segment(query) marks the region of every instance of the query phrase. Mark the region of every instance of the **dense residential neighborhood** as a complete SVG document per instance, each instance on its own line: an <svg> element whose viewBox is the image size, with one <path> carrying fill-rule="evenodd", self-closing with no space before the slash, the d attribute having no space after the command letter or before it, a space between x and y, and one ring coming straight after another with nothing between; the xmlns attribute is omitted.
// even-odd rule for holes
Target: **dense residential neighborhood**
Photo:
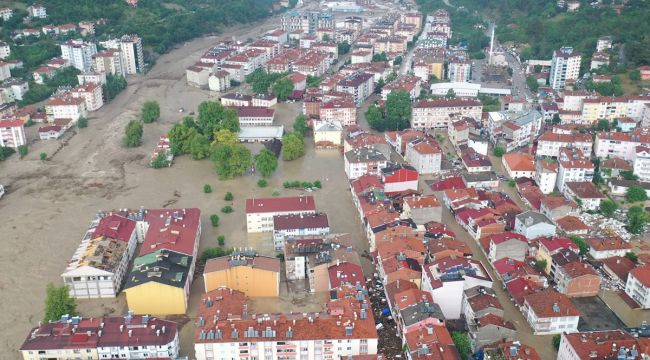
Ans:
<svg viewBox="0 0 650 360"><path fill-rule="evenodd" d="M479 8L474 0L241 1L219 19L227 26L205 34L185 35L181 18L198 16L195 2L117 1L114 6L139 24L123 28L112 12L95 19L87 9L62 22L59 1L19 2L0 9L0 207L7 270L1 279L6 314L0 317L5 358L29 359L167 359L171 360L282 359L429 359L433 360L498 359L650 359L650 81L650 59L639 60L640 47L610 27L599 29L598 38L580 42L568 35L549 46L540 20L538 38L525 44L517 38L534 26L519 20L522 5L509 0ZM601 10L614 17L645 11L643 1L548 1L543 17L569 17ZM138 23L146 16L151 27L165 34L156 39ZM203 4L210 23L222 4ZM25 54L39 45L50 48L36 57ZM161 23L178 25L175 39ZM174 16L155 22L160 13Z"/></svg>

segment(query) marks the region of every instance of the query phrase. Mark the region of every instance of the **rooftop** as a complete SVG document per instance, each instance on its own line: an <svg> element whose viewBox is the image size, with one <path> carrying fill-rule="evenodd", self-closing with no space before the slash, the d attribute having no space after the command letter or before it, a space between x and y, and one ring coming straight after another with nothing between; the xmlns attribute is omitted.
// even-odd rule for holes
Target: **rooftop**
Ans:
<svg viewBox="0 0 650 360"><path fill-rule="evenodd" d="M582 182L566 182L565 184L571 191L576 196L581 199L601 199L605 198L605 197L592 182L588 181L584 181Z"/></svg>
<svg viewBox="0 0 650 360"><path fill-rule="evenodd" d="M184 288L189 275L189 271L193 258L189 256L165 249L166 250L160 250L137 257L134 261L133 268L127 279L125 290L151 282L155 282L179 288Z"/></svg>
<svg viewBox="0 0 650 360"><path fill-rule="evenodd" d="M237 266L247 266L253 268L279 273L280 271L280 260L274 257L260 256L253 252L236 252L231 255L217 258L210 259L206 262L205 267L204 274L221 271L224 271Z"/></svg>
<svg viewBox="0 0 650 360"><path fill-rule="evenodd" d="M246 200L246 214L257 213L270 213L293 212L313 212L316 208L313 196L296 196L294 197L284 197L262 198L252 198Z"/></svg>
<svg viewBox="0 0 650 360"><path fill-rule="evenodd" d="M525 296L524 300L539 319L540 318L560 317L573 316L580 316L580 312L567 296L556 291L550 290L546 290Z"/></svg>
<svg viewBox="0 0 650 360"><path fill-rule="evenodd" d="M198 241L197 236L200 232L200 210L197 208L184 208L180 209L149 209L144 211L144 221L148 223L148 229L141 247L139 255L145 255L163 249L171 250L183 254L191 256L195 256L196 242Z"/></svg>
<svg viewBox="0 0 650 360"><path fill-rule="evenodd" d="M296 214L273 216L274 228L275 231L281 230L304 229L327 228L329 227L327 214L323 213L319 213L315 214Z"/></svg>

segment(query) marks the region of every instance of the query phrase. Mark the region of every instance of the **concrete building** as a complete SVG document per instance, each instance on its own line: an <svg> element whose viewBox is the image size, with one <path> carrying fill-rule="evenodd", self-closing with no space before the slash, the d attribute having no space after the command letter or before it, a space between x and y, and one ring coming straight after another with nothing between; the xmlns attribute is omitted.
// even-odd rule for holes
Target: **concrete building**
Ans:
<svg viewBox="0 0 650 360"><path fill-rule="evenodd" d="M620 238L611 237L609 238L588 238L587 242L589 245L589 254L595 259L600 260L612 257L624 257L627 253L632 251L632 245Z"/></svg>
<svg viewBox="0 0 650 360"><path fill-rule="evenodd" d="M582 209L587 210L598 210L601 200L606 199L606 198L591 181L583 181L581 182L569 182L565 184L563 193L566 198L569 199L575 200Z"/></svg>
<svg viewBox="0 0 650 360"><path fill-rule="evenodd" d="M45 110L48 122L52 122L56 119L71 119L74 124L79 118L88 116L85 99L79 97L75 98L68 95L51 97L45 105Z"/></svg>
<svg viewBox="0 0 650 360"><path fill-rule="evenodd" d="M330 233L330 229L327 215L324 213L318 213L314 214L286 215L278 216L274 216L273 221L273 232L274 246L276 250L283 250L285 246L285 242L287 238L303 236L322 236Z"/></svg>
<svg viewBox="0 0 650 360"><path fill-rule="evenodd" d="M516 216L514 231L523 235L528 239L534 239L540 237L549 237L555 235L556 227L546 216L540 213L532 211L527 211Z"/></svg>
<svg viewBox="0 0 650 360"><path fill-rule="evenodd" d="M288 356L313 359L329 356L333 359L353 357L359 355L371 356L377 354L378 338L373 317L369 313L367 292L346 285L332 290L328 296L326 311L300 314L253 314L249 312L244 295L240 292L225 288L219 289L204 295L200 303L194 339L194 347L196 360L205 360L248 359L254 354L265 359L279 360Z"/></svg>
<svg viewBox="0 0 650 360"><path fill-rule="evenodd" d="M634 299L639 304L642 309L646 309L650 308L650 265L644 265L635 268L629 273L625 287L625 293Z"/></svg>
<svg viewBox="0 0 650 360"><path fill-rule="evenodd" d="M380 169L380 174L384 187L384 192L387 194L391 194L418 190L418 183L419 175L415 168L406 164L393 164L391 163Z"/></svg>
<svg viewBox="0 0 650 360"><path fill-rule="evenodd" d="M556 185L560 192L564 192L566 183L571 182L588 182L593 180L595 168L588 156L585 156L578 148L563 148L560 152L558 159L559 166Z"/></svg>
<svg viewBox="0 0 650 360"><path fill-rule="evenodd" d="M61 275L64 283L69 289L70 297L85 299L92 298L109 298L116 297L123 283L131 259L134 254L138 242L136 228L136 220L118 215L105 214L100 212L91 224L72 258L67 264L65 271Z"/></svg>
<svg viewBox="0 0 650 360"><path fill-rule="evenodd" d="M627 161L631 161L635 156L637 146L642 146L650 144L650 130L646 128L642 128L631 132L626 133L620 132L605 132L597 133L594 146L594 152L595 156L600 158L617 157L621 158Z"/></svg>
<svg viewBox="0 0 650 360"><path fill-rule="evenodd" d="M19 146L27 144L27 141L24 129L24 120L0 120L0 146L4 147L8 147L16 149Z"/></svg>
<svg viewBox="0 0 650 360"><path fill-rule="evenodd" d="M353 103L341 100L331 100L333 101L322 102L320 109L320 120L322 121L329 122L338 121L344 126L356 125L357 121L357 110L355 104Z"/></svg>
<svg viewBox="0 0 650 360"><path fill-rule="evenodd" d="M129 314L125 316L106 316L90 318L72 317L68 315L63 315L60 320L44 323L31 330L27 338L19 349L23 360L54 359L58 360L84 358L93 360L121 358L126 359L133 359L176 358L179 353L178 325L174 322L160 319L146 315L140 316Z"/></svg>
<svg viewBox="0 0 650 360"><path fill-rule="evenodd" d="M573 131L563 132L557 132L553 131L544 133L537 139L538 143L536 151L536 155L539 157L544 156L559 157L560 149L563 148L577 148L582 151L582 153L588 155L592 153L592 148L593 142L590 134L584 134Z"/></svg>
<svg viewBox="0 0 650 360"><path fill-rule="evenodd" d="M551 290L546 290L526 296L521 310L524 316L531 327L535 335L557 334L567 332L573 332L577 331L580 313L576 306L571 302L567 296L558 292Z"/></svg>
<svg viewBox="0 0 650 360"><path fill-rule="evenodd" d="M435 196L436 195L417 196L404 197L402 207L402 218L407 219L411 219L417 225L423 225L428 222L432 221L441 222L442 220L442 209L441 205Z"/></svg>
<svg viewBox="0 0 650 360"><path fill-rule="evenodd" d="M342 124L338 121L332 121L328 122L324 121L315 121L313 125L314 141L316 148L321 148L340 147L342 144L342 136L343 128Z"/></svg>
<svg viewBox="0 0 650 360"><path fill-rule="evenodd" d="M564 89L566 80L577 80L580 74L581 54L575 51L570 47L563 47L554 52L552 59L549 84L553 89L557 90Z"/></svg>
<svg viewBox="0 0 650 360"><path fill-rule="evenodd" d="M633 174L639 177L639 180L644 181L650 181L650 147L644 146L638 146L635 148L635 152L633 160Z"/></svg>
<svg viewBox="0 0 650 360"><path fill-rule="evenodd" d="M144 71L144 58L141 38L133 34L131 35L125 35L120 38L119 45L120 52L122 57L122 61L124 72L126 75L140 73Z"/></svg>
<svg viewBox="0 0 650 360"><path fill-rule="evenodd" d="M40 4L37 3L30 5L27 9L29 16L33 18L40 18L42 19L47 17L47 12L45 6L44 6Z"/></svg>
<svg viewBox="0 0 650 360"><path fill-rule="evenodd" d="M468 117L474 119L480 119L482 112L482 105L479 100L458 98L456 99L422 100L416 103L413 107L411 122L411 127L417 129L447 128L450 121L464 117Z"/></svg>
<svg viewBox="0 0 650 360"><path fill-rule="evenodd" d="M235 108L238 115L239 123L241 127L258 126L269 126L273 124L275 116L275 110L271 108L254 106L240 107L242 106Z"/></svg>
<svg viewBox="0 0 650 360"><path fill-rule="evenodd" d="M361 105L374 91L374 75L369 73L361 72L359 73L355 73L347 76L337 84L337 91L349 93L353 95L354 101L357 107Z"/></svg>
<svg viewBox="0 0 650 360"><path fill-rule="evenodd" d="M124 70L122 64L122 56L120 51L116 49L109 49L102 51L98 52L93 55L92 58L94 62L93 67L95 71L118 76L125 76Z"/></svg>
<svg viewBox="0 0 650 360"><path fill-rule="evenodd" d="M533 156L529 154L525 153L507 153L502 156L502 162L507 173L510 178L514 179L522 177L533 178L535 174L535 165Z"/></svg>
<svg viewBox="0 0 650 360"><path fill-rule="evenodd" d="M453 57L448 60L447 73L447 79L451 82L468 82L471 78L471 61L463 57Z"/></svg>
<svg viewBox="0 0 650 360"><path fill-rule="evenodd" d="M524 261L528 252L529 245L526 236L521 234L509 232L499 234L495 234L488 237L489 241L488 256L489 261L492 262L505 258L513 259L519 261Z"/></svg>
<svg viewBox="0 0 650 360"><path fill-rule="evenodd" d="M296 197L264 198L252 198L246 200L247 232L251 233L258 232L272 232L274 224L273 220L275 216L290 215L300 215L315 214L315 204L313 196L300 196Z"/></svg>
<svg viewBox="0 0 650 360"><path fill-rule="evenodd" d="M205 269L203 275L205 290L206 293L216 289L225 287L245 293L249 297L275 297L279 296L280 290L280 260L273 257L259 256L252 250L245 250L236 252L228 256L211 259L206 262Z"/></svg>
<svg viewBox="0 0 650 360"><path fill-rule="evenodd" d="M252 106L252 96L238 93L228 93L220 96L220 101L223 106L245 107Z"/></svg>
<svg viewBox="0 0 650 360"><path fill-rule="evenodd" d="M640 359L645 356L641 340L623 330L617 330L600 331L584 332L566 332L562 334L557 355L557 360L607 359Z"/></svg>
<svg viewBox="0 0 650 360"><path fill-rule="evenodd" d="M9 57L11 53L10 45L4 42L0 42L0 59L4 60L5 59Z"/></svg>
<svg viewBox="0 0 650 360"><path fill-rule="evenodd" d="M83 99L85 103L85 107L87 111L96 111L100 109L104 104L103 95L103 87L99 84L89 82L78 86L69 92L72 98L79 98Z"/></svg>
<svg viewBox="0 0 650 360"><path fill-rule="evenodd" d="M361 147L344 153L345 172L349 180L355 179L366 174L376 175L378 176L383 168L387 166L388 160L384 154L374 147Z"/></svg>
<svg viewBox="0 0 650 360"><path fill-rule="evenodd" d="M80 40L71 40L60 45L61 51L61 56L64 60L68 61L71 66L73 66L83 72L90 71L94 65L93 57L97 52L97 48L95 43L91 43Z"/></svg>
<svg viewBox="0 0 650 360"><path fill-rule="evenodd" d="M220 92L224 92L231 87L231 76L229 72L222 70L217 71L213 72L209 75L208 82L208 88L212 91Z"/></svg>
<svg viewBox="0 0 650 360"><path fill-rule="evenodd" d="M535 164L535 175L534 179L540 190L544 194L549 194L553 192L557 181L557 177L558 167L557 163L546 161L548 160L538 160Z"/></svg>
<svg viewBox="0 0 650 360"><path fill-rule="evenodd" d="M558 267L554 274L554 280L557 285L557 291L571 298L576 297L586 297L597 296L599 292L601 283L601 278L593 267L585 262L576 261Z"/></svg>

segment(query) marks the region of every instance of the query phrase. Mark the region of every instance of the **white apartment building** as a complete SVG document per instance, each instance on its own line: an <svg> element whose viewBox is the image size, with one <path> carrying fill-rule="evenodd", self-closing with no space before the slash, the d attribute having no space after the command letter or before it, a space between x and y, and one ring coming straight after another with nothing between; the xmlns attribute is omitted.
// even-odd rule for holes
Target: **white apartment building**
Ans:
<svg viewBox="0 0 650 360"><path fill-rule="evenodd" d="M0 120L0 146L5 147L17 148L19 146L27 144L24 128L24 120Z"/></svg>
<svg viewBox="0 0 650 360"><path fill-rule="evenodd" d="M580 53L576 52L570 47L563 47L554 52L551 63L551 69L549 83L552 88L556 90L563 89L565 85L566 80L576 80L579 78L581 59L582 58Z"/></svg>
<svg viewBox="0 0 650 360"><path fill-rule="evenodd" d="M355 102L355 106L359 106L374 92L374 75L369 73L362 72L360 73L355 73L346 77L337 84L337 91L346 92L352 94Z"/></svg>
<svg viewBox="0 0 650 360"><path fill-rule="evenodd" d="M290 215L274 216L273 223L274 223L273 230L274 246L277 251L284 250L285 237L298 236L320 236L330 234L330 229L327 215L324 213L317 213L315 214L308 214Z"/></svg>
<svg viewBox="0 0 650 360"><path fill-rule="evenodd" d="M211 91L222 92L228 90L231 86L231 77L229 72L223 70L219 70L210 74L208 81L208 87Z"/></svg>
<svg viewBox="0 0 650 360"><path fill-rule="evenodd" d="M238 107L236 110L238 114L239 122L241 127L254 126L268 126L272 125L274 120L275 110L271 108L252 106L248 107Z"/></svg>
<svg viewBox="0 0 650 360"><path fill-rule="evenodd" d="M85 103L85 107L87 111L95 111L99 109L104 105L103 96L103 87L99 84L88 82L75 88L70 91L71 96L74 98L80 98L84 99Z"/></svg>
<svg viewBox="0 0 650 360"><path fill-rule="evenodd" d="M383 168L387 166L388 160L384 154L378 150L372 147L363 147L358 149L350 150L344 154L345 172L349 180L355 179L366 174L376 175L378 176Z"/></svg>
<svg viewBox="0 0 650 360"><path fill-rule="evenodd" d="M650 147L644 146L637 146L635 150L635 155L633 159L633 171L634 175L638 176L639 180L647 182L650 181Z"/></svg>
<svg viewBox="0 0 650 360"><path fill-rule="evenodd" d="M52 122L56 119L71 119L75 123L81 117L88 117L85 99L81 98L75 98L67 95L65 96L54 97L49 99L45 107L48 122Z"/></svg>
<svg viewBox="0 0 650 360"><path fill-rule="evenodd" d="M592 181L594 175L595 169L588 157L585 157L581 151L575 148L563 148L560 152L558 159L559 166L556 185L560 192L564 192L564 187L567 182L577 182Z"/></svg>
<svg viewBox="0 0 650 360"><path fill-rule="evenodd" d="M81 73L77 75L78 82L81 86L87 83L91 83L95 84L102 85L106 84L107 80L106 73L104 72L100 72L92 71L94 72L82 73Z"/></svg>
<svg viewBox="0 0 650 360"><path fill-rule="evenodd" d="M5 59L9 57L11 53L10 45L4 42L0 42L0 59L4 60Z"/></svg>
<svg viewBox="0 0 650 360"><path fill-rule="evenodd" d="M647 356L643 352L641 342L636 337L624 330L620 330L595 331L585 332L563 333L560 342L557 356L557 360L610 359L642 359Z"/></svg>
<svg viewBox="0 0 650 360"><path fill-rule="evenodd" d="M582 151L583 154L591 155L592 151L592 146L593 142L590 134L574 133L567 134L567 133L547 132L538 137L538 144L536 154L539 157L543 156L558 157L561 148L576 148Z"/></svg>
<svg viewBox="0 0 650 360"><path fill-rule="evenodd" d="M119 47L122 57L122 61L125 74L136 74L144 71L144 59L141 38L136 35L124 35L120 40L120 47Z"/></svg>
<svg viewBox="0 0 650 360"><path fill-rule="evenodd" d="M597 133L594 146L594 152L597 157L601 158L614 157L618 157L630 162L634 159L636 152L636 147L640 145L650 145L650 129L646 128L641 128L628 133L618 132L605 132Z"/></svg>
<svg viewBox="0 0 650 360"><path fill-rule="evenodd" d="M605 197L591 181L581 181L579 182L567 182L564 184L563 195L568 199L572 200L577 199L576 201L582 209L589 210L598 211L601 200L605 198Z"/></svg>
<svg viewBox="0 0 650 360"><path fill-rule="evenodd" d="M137 243L136 221L117 215L111 215L105 216L98 214L97 218L93 221L82 239L81 243L61 276L65 285L68 286L71 297L83 299L96 298L111 298L116 297L123 283L130 261L133 256Z"/></svg>
<svg viewBox="0 0 650 360"><path fill-rule="evenodd" d="M35 18L46 18L47 16L46 8L43 5L35 3L37 4L33 4L27 8L28 13L30 17Z"/></svg>
<svg viewBox="0 0 650 360"><path fill-rule="evenodd" d="M546 160L537 160L535 166L535 175L534 179L543 194L549 194L553 192L557 181L558 171L558 164L549 162Z"/></svg>
<svg viewBox="0 0 650 360"><path fill-rule="evenodd" d="M0 60L0 81L3 81L7 79L11 78L11 73L10 71L11 67L9 63L1 62Z"/></svg>
<svg viewBox="0 0 650 360"><path fill-rule="evenodd" d="M94 69L98 72L102 72L108 74L119 76L125 76L124 70L122 64L122 56L120 51L116 49L110 49L103 51L99 52L93 55L94 65Z"/></svg>
<svg viewBox="0 0 650 360"><path fill-rule="evenodd" d="M404 159L420 174L432 174L439 173L441 170L442 150L438 145L424 139L420 139L409 143L406 146Z"/></svg>
<svg viewBox="0 0 650 360"><path fill-rule="evenodd" d="M473 99L456 98L456 99L423 100L418 102L413 106L411 122L411 127L417 129L443 128L447 128L450 121L464 117L469 117L475 119L481 119L482 111L483 107L480 101Z"/></svg>
<svg viewBox="0 0 650 360"><path fill-rule="evenodd" d="M521 308L522 313L531 327L535 335L539 335L560 334L564 332L576 332L578 327L580 312L566 295L553 290L546 290L529 295L524 298L524 302Z"/></svg>
<svg viewBox="0 0 650 360"><path fill-rule="evenodd" d="M450 82L466 82L470 81L471 77L471 61L463 59L451 59L448 64L447 73L447 77Z"/></svg>
<svg viewBox="0 0 650 360"><path fill-rule="evenodd" d="M62 56L60 56L71 65L83 72L90 71L93 67L94 64L93 57L97 52L97 48L95 43L90 43L79 40L72 40L60 45Z"/></svg>
<svg viewBox="0 0 650 360"><path fill-rule="evenodd" d="M341 100L332 100L321 104L320 111L320 117L321 121L330 122L337 121L341 122L343 126L349 126L354 125L358 122L356 120L357 114L356 107L353 103Z"/></svg>
<svg viewBox="0 0 650 360"><path fill-rule="evenodd" d="M251 198L246 200L246 207L247 229L247 233L264 232L272 232L274 228L274 216L315 214L315 202L313 196L299 196L296 197L260 198Z"/></svg>
<svg viewBox="0 0 650 360"><path fill-rule="evenodd" d="M342 142L342 137L343 127L340 121L332 121L328 122L322 121L314 121L313 126L314 143L315 143L317 148L320 146L326 147L333 146L340 146Z"/></svg>
<svg viewBox="0 0 650 360"><path fill-rule="evenodd" d="M644 116L644 112L647 104L650 104L650 96L624 96L622 97L601 97L584 99L580 115L580 122L588 126L594 124L601 119L606 119L611 121L623 117L628 117L640 122Z"/></svg>
<svg viewBox="0 0 650 360"><path fill-rule="evenodd" d="M631 297L640 305L642 309L646 309L650 308L650 265L642 265L644 266L636 267L629 272L625 288L625 292Z"/></svg>

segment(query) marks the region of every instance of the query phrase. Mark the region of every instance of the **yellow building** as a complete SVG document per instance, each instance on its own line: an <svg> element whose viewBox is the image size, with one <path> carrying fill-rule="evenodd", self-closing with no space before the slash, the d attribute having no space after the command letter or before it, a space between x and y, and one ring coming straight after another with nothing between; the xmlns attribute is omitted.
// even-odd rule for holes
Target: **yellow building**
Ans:
<svg viewBox="0 0 650 360"><path fill-rule="evenodd" d="M339 147L342 143L342 126L341 122L337 121L328 122L324 121L314 121L314 141L317 147L322 146L320 147L334 146Z"/></svg>
<svg viewBox="0 0 650 360"><path fill-rule="evenodd" d="M129 275L124 291L126 293L128 308L136 314L167 315L186 314L190 284L188 277L193 257L167 250L161 250L135 258L133 269Z"/></svg>
<svg viewBox="0 0 650 360"><path fill-rule="evenodd" d="M562 251L570 250L575 253L578 253L579 249L577 245L570 240L566 238L561 238L543 238L539 240L539 247L536 256L536 260L542 261L546 261L546 266L544 270L546 274L550 274L551 270L553 259L552 257Z"/></svg>
<svg viewBox="0 0 650 360"><path fill-rule="evenodd" d="M445 62L442 61L438 62L433 62L429 64L430 70L429 68L430 74L431 75L436 76L437 79L443 79L444 73L444 63Z"/></svg>
<svg viewBox="0 0 650 360"><path fill-rule="evenodd" d="M258 256L251 252L240 252L228 256L207 260L203 275L205 287L205 291L208 292L221 287L226 287L241 291L250 297L275 297L279 296L280 273L280 259L263 256Z"/></svg>

